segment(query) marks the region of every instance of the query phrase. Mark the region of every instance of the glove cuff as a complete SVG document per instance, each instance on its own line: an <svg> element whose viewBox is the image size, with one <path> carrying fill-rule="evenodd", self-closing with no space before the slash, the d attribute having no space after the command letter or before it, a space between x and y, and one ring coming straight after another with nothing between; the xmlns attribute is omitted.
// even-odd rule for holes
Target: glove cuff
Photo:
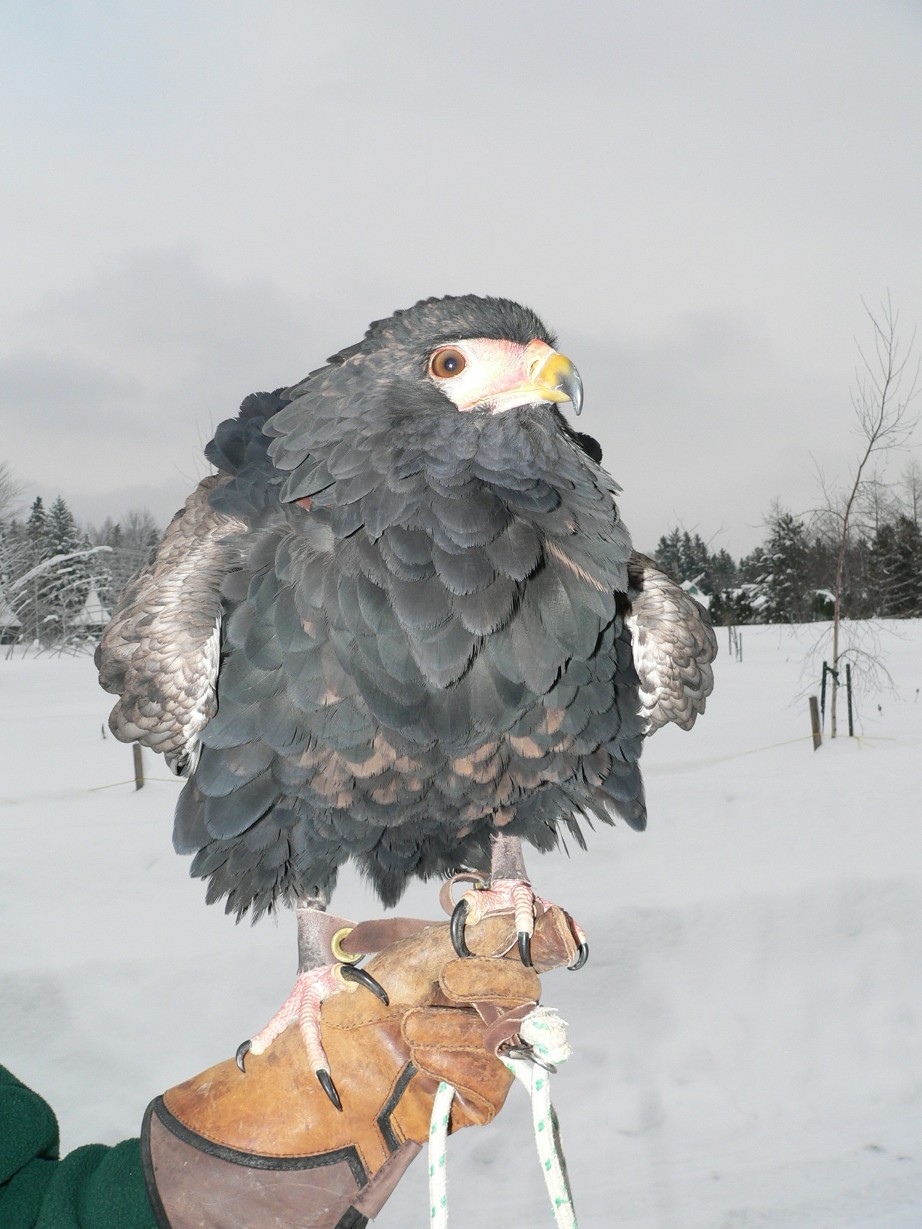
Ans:
<svg viewBox="0 0 922 1229"><path fill-rule="evenodd" d="M421 1147L410 1139L401 1144L374 1175L369 1175L356 1148L350 1145L310 1156L274 1156L240 1151L204 1137L180 1122L168 1109L162 1097L157 1097L146 1110L141 1135L141 1155L148 1196L160 1229L195 1229L206 1224L211 1229L235 1229L242 1224L271 1224L282 1229L364 1229L369 1216L376 1215Z"/></svg>

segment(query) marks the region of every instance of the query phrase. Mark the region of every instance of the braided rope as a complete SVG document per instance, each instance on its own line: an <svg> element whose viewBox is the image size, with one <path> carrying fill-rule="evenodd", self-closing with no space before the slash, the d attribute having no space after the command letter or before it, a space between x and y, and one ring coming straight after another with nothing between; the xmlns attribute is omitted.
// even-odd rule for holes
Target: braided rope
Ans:
<svg viewBox="0 0 922 1229"><path fill-rule="evenodd" d="M560 1136L558 1120L551 1100L549 1070L541 1064L557 1066L568 1060L572 1052L566 1034L566 1024L553 1009L537 1007L521 1022L520 1035L538 1059L503 1057L502 1061L528 1092L531 1100L536 1146L557 1229L578 1229ZM456 1091L447 1082L441 1082L434 1099L429 1138L430 1229L448 1229L447 1177L447 1139L451 1106Z"/></svg>
<svg viewBox="0 0 922 1229"><path fill-rule="evenodd" d="M443 1081L439 1086L433 1104L430 1124L429 1147L429 1173L430 1223L433 1229L447 1229L448 1219L447 1194L447 1139L451 1105L455 1094L454 1087Z"/></svg>

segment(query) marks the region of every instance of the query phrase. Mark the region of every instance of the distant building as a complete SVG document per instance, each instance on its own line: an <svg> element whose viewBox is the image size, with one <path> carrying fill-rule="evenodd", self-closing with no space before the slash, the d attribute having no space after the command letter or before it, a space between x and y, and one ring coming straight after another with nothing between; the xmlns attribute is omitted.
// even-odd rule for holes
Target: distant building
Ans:
<svg viewBox="0 0 922 1229"><path fill-rule="evenodd" d="M700 589L698 583L703 578L699 576L692 580L683 580L681 583L681 588L698 602L702 606L706 609L710 607L711 596Z"/></svg>
<svg viewBox="0 0 922 1229"><path fill-rule="evenodd" d="M111 614L102 603L95 586L91 586L81 609L70 623L71 628L83 630L88 637L99 637L110 620Z"/></svg>
<svg viewBox="0 0 922 1229"><path fill-rule="evenodd" d="M9 605L0 590L0 644L11 644L17 642L21 629L21 622L15 612Z"/></svg>

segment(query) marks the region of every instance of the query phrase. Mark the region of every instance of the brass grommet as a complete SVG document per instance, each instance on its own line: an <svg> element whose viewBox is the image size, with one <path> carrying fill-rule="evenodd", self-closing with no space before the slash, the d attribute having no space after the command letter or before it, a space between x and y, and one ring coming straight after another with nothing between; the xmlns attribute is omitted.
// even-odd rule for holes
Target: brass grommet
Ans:
<svg viewBox="0 0 922 1229"><path fill-rule="evenodd" d="M344 927L333 934L331 941L331 950L336 960L342 963L352 964L356 963L362 959L362 953L354 954L345 951L342 946L342 942L352 931L355 927Z"/></svg>

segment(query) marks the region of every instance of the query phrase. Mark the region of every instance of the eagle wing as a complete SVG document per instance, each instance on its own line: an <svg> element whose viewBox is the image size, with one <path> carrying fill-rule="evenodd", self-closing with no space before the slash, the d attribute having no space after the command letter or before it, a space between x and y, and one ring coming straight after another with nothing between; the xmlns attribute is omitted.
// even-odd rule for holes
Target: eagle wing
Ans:
<svg viewBox="0 0 922 1229"><path fill-rule="evenodd" d="M714 683L712 665L717 652L716 638L705 608L661 571L649 557L633 552L628 565L630 613L625 617L631 632L634 664L640 679L640 697L648 735L671 721L686 731L691 728L699 714L703 713Z"/></svg>
<svg viewBox="0 0 922 1229"><path fill-rule="evenodd" d="M121 742L138 741L164 755L173 771L188 776L198 759L198 735L215 714L223 610L221 587L226 577L241 566L241 551L233 536L245 528L243 521L214 509L209 500L216 487L228 481L223 475L204 478L168 526L154 560L125 587L95 654L102 688L120 697L109 718L110 729Z"/></svg>

